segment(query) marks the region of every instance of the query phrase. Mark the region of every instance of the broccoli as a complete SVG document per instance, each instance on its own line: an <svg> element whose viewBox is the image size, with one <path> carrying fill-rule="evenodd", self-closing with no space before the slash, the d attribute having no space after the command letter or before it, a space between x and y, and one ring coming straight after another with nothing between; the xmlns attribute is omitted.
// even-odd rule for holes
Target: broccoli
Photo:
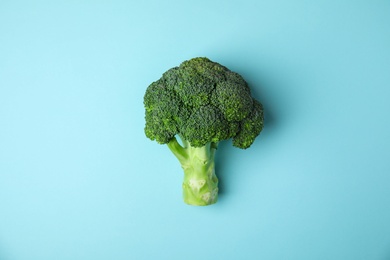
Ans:
<svg viewBox="0 0 390 260"><path fill-rule="evenodd" d="M144 96L145 116L145 133L148 138L162 144L166 144L179 161L184 171L183 194L184 202L188 204L202 206L216 203L218 195L218 179L215 173L215 152L220 141L232 138L234 146L243 149L249 148L263 128L263 106L252 97L247 83L239 74L231 71L225 67L204 57L200 57L185 61L178 67L172 68L165 72L160 79L149 85Z"/></svg>

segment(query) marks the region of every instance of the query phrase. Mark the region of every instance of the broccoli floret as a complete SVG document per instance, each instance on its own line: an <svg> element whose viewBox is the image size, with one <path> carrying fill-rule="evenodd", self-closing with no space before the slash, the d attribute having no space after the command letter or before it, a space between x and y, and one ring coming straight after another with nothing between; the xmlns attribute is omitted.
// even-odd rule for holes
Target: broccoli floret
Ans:
<svg viewBox="0 0 390 260"><path fill-rule="evenodd" d="M160 79L152 83L147 89L144 97L145 115L145 133L147 137L161 144L166 144L178 159L184 171L183 196L186 203L192 205L209 205L217 202L218 190L218 179L215 174L214 156L219 142L223 140L233 139L233 145L242 149L249 148L260 133L263 127L263 106L252 97L247 82L238 74L217 63L202 57L185 61L178 67L173 68L165 72ZM181 144L176 138L180 138Z"/></svg>

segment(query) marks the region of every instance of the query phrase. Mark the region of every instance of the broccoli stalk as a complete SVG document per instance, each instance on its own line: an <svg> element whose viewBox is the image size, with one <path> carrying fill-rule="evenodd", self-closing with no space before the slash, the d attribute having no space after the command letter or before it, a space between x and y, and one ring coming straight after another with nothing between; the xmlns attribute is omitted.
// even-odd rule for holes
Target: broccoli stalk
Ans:
<svg viewBox="0 0 390 260"><path fill-rule="evenodd" d="M192 147L189 142L182 139L183 145L182 147L174 136L167 144L169 148L178 159L184 171L183 192L183 198L185 203L192 205L204 206L213 204L217 202L218 194L218 179L215 173L215 152L217 147L217 143L208 143L204 146L200 147Z"/></svg>
<svg viewBox="0 0 390 260"><path fill-rule="evenodd" d="M144 97L145 115L145 133L148 138L162 144L166 144L180 162L184 171L183 196L186 203L192 205L208 205L213 204L217 201L218 189L218 180L215 174L215 153L219 142L232 138L234 146L243 149L249 148L263 128L263 106L251 96L250 90L244 79L238 74L217 63L213 62L206 58L195 58L184 62L179 66L166 71L160 79L152 83L147 89ZM181 144L176 140L177 135L181 140Z"/></svg>

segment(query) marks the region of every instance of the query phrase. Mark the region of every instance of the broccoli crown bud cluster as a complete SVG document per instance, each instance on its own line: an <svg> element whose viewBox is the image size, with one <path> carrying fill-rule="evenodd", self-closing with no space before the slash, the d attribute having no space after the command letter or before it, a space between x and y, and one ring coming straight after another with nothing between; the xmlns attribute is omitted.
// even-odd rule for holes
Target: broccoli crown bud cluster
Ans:
<svg viewBox="0 0 390 260"><path fill-rule="evenodd" d="M162 144L167 143L178 134L194 147L201 147L210 142L218 143L220 141L232 138L234 146L245 149L252 144L263 128L263 106L251 96L251 92L245 80L238 74L217 63L202 57L184 61L179 67L175 67L165 72L160 79L152 83L147 89L144 97L145 115L146 122L145 133L147 137Z"/></svg>

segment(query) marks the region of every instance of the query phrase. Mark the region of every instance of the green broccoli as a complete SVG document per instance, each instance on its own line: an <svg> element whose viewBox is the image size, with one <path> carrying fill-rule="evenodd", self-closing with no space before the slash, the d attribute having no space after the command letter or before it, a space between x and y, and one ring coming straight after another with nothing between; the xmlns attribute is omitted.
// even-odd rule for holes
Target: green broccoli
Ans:
<svg viewBox="0 0 390 260"><path fill-rule="evenodd" d="M160 79L152 83L147 89L144 97L145 115L145 133L147 137L161 144L166 144L180 162L184 171L183 194L184 201L191 205L209 205L217 202L218 192L218 179L215 173L215 152L220 141L232 138L234 146L243 149L249 148L263 128L263 107L258 101L251 97L251 92L245 80L238 74L217 63L213 62L206 58L193 58L165 72ZM180 137L180 144L176 137Z"/></svg>

